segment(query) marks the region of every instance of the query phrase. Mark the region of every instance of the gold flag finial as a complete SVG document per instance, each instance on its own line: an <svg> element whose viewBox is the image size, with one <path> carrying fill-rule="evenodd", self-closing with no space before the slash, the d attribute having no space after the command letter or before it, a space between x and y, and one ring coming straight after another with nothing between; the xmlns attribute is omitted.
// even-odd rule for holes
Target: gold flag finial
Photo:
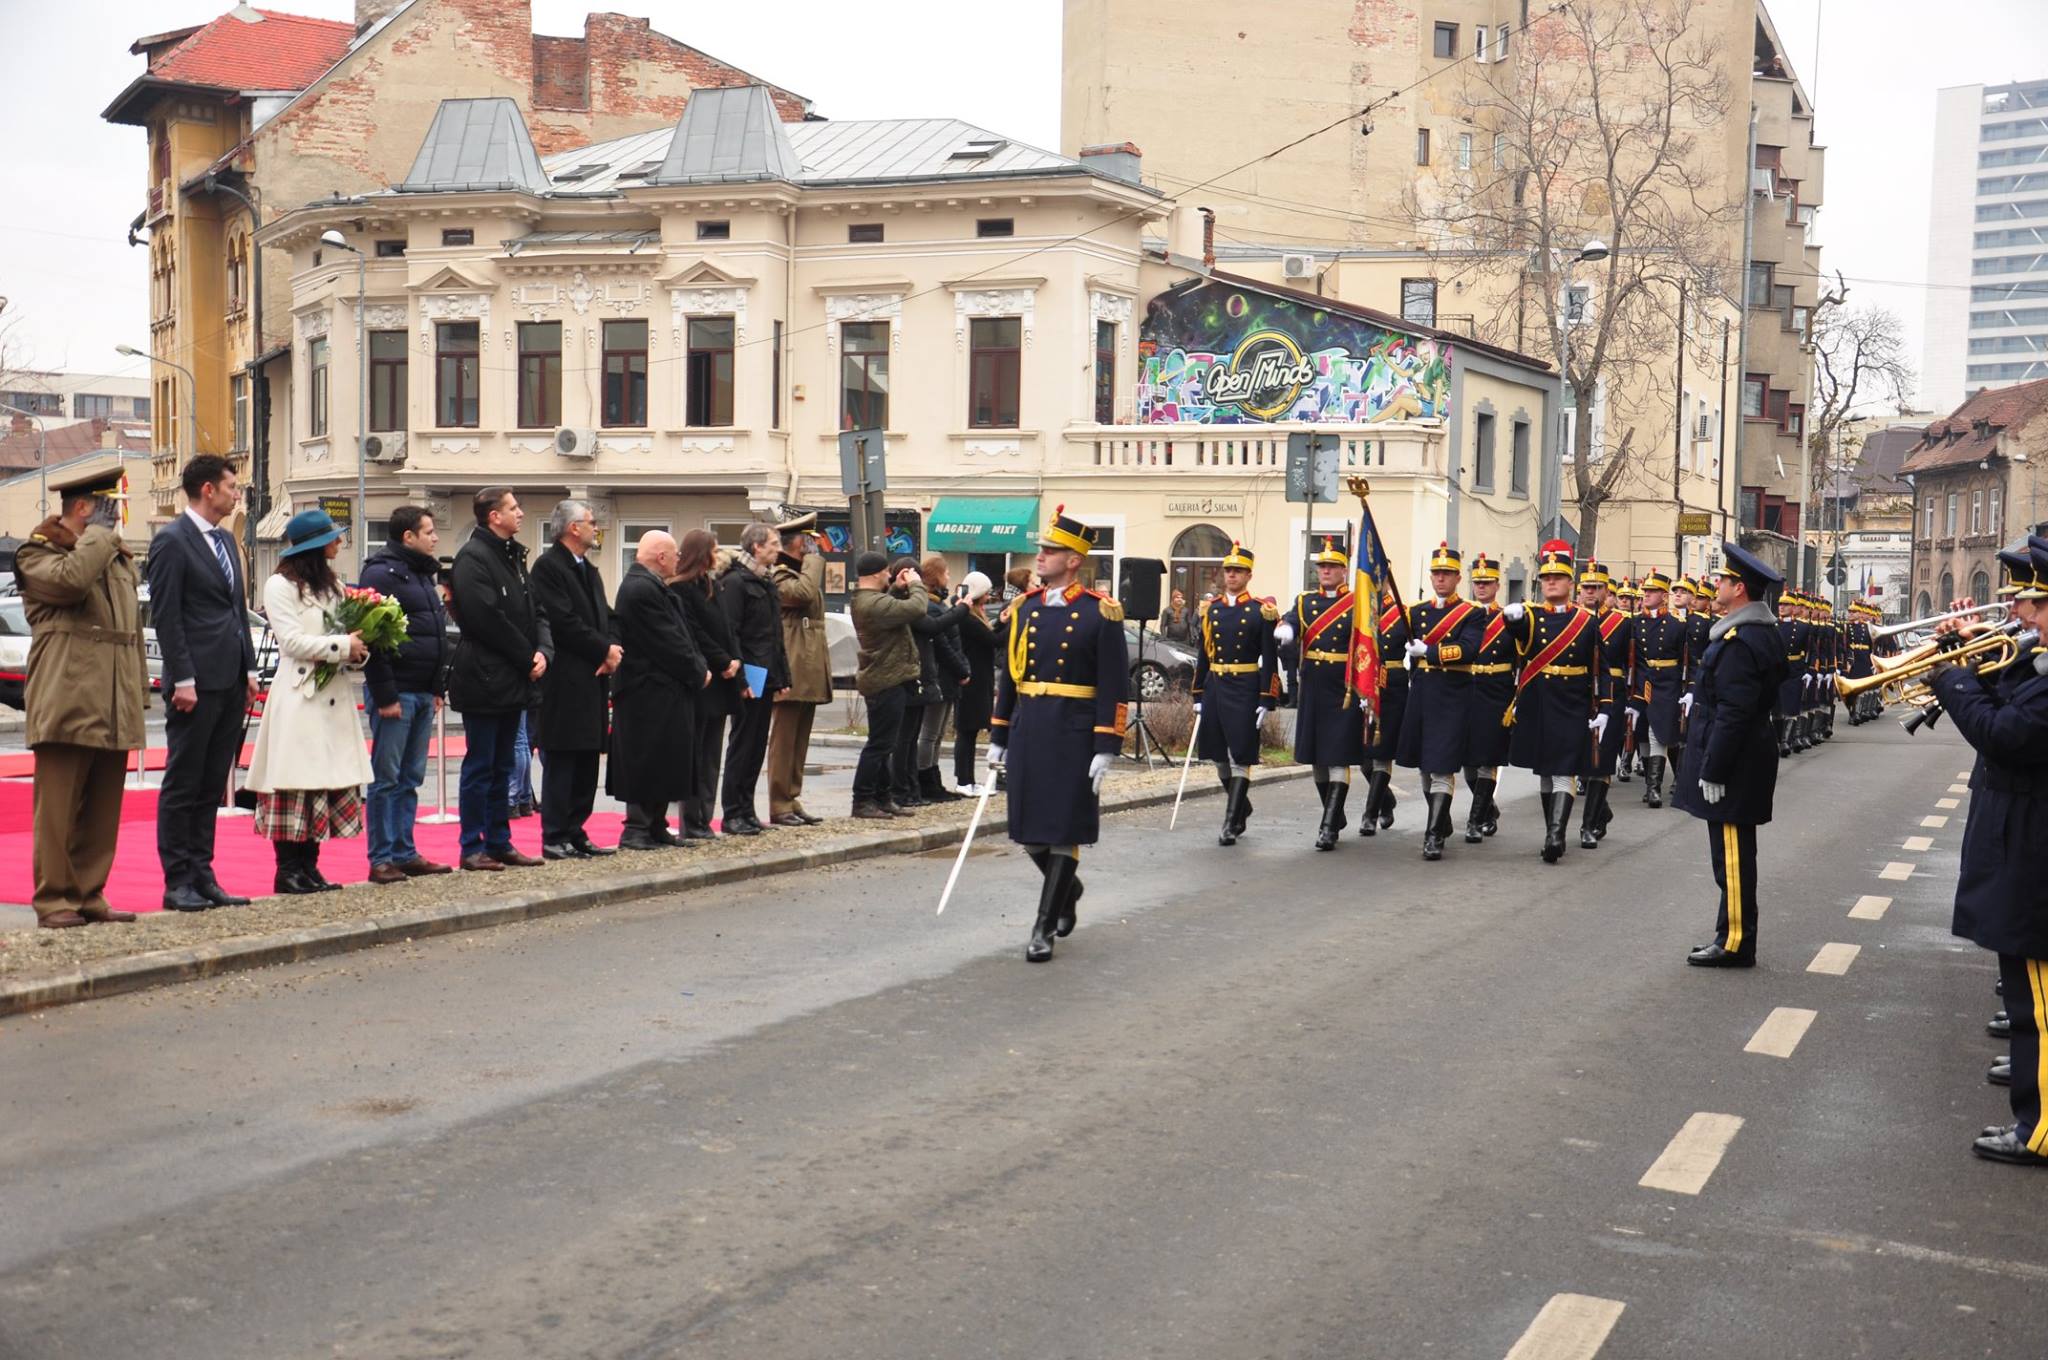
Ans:
<svg viewBox="0 0 2048 1360"><path fill-rule="evenodd" d="M1348 491L1362 501L1368 498L1369 492L1369 481L1363 477L1352 476L1346 478L1346 486Z"/></svg>

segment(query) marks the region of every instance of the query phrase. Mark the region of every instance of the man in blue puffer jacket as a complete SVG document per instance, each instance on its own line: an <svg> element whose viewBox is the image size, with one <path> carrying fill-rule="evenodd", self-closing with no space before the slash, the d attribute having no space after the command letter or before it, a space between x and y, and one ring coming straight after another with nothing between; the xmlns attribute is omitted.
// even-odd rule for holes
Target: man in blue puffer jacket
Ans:
<svg viewBox="0 0 2048 1360"><path fill-rule="evenodd" d="M424 778L428 748L452 650L447 637L448 615L438 587L437 532L431 512L417 505L401 505L390 515L387 543L365 563L360 584L398 601L407 616L409 638L395 653L372 652L366 667L374 776L366 798L371 882L393 884L409 877L452 872L451 867L420 857L412 840L420 785Z"/></svg>

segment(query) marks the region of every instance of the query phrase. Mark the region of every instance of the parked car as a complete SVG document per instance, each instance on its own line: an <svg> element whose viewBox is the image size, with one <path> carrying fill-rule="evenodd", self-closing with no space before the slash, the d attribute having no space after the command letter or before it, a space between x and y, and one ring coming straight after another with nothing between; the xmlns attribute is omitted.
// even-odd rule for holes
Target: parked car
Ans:
<svg viewBox="0 0 2048 1360"><path fill-rule="evenodd" d="M247 615L251 641L257 660L260 680L266 685L275 672L278 658L277 650L266 620L258 611L248 610ZM146 584L139 589L139 618L143 628L146 662L151 692L160 692L162 681L162 659L155 631L150 621L149 592Z"/></svg>
<svg viewBox="0 0 2048 1360"><path fill-rule="evenodd" d="M848 611L827 612L824 619L831 673L831 683L835 689L851 689L854 685L857 666L858 646L853 625Z"/></svg>
<svg viewBox="0 0 2048 1360"><path fill-rule="evenodd" d="M0 596L0 703L19 710L25 707L25 687L31 629L26 618L24 601L17 595Z"/></svg>
<svg viewBox="0 0 2048 1360"><path fill-rule="evenodd" d="M1190 644L1166 639L1148 626L1141 640L1138 623L1126 621L1125 626L1128 653L1132 659L1130 674L1130 690L1132 699L1153 703L1172 692L1191 690L1197 653Z"/></svg>

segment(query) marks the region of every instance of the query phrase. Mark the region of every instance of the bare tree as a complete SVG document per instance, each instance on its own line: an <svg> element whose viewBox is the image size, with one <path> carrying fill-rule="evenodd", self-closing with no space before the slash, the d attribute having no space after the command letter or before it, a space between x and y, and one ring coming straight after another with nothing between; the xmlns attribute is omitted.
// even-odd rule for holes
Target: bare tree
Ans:
<svg viewBox="0 0 2048 1360"><path fill-rule="evenodd" d="M1839 432L1861 412L1879 406L1903 411L1917 376L1907 354L1901 321L1895 313L1881 306L1848 308L1846 282L1838 273L1836 287L1822 296L1813 311L1811 340L1814 362L1814 395L1807 428L1812 474L1805 492L1810 506L1829 488L1847 456L1856 451L1840 448Z"/></svg>
<svg viewBox="0 0 2048 1360"><path fill-rule="evenodd" d="M1526 28L1515 61L1473 68L1462 96L1469 120L1494 137L1493 153L1411 192L1410 214L1450 274L1494 275L1510 287L1492 291L1509 299L1495 332L1521 334L1520 347L1552 359L1565 375L1574 420L1566 501L1576 503L1581 553L1596 552L1601 505L1638 489L1667 497L1671 489L1650 470L1651 456L1671 422L1669 401L1650 379L1670 362L1679 342L1675 317L1681 287L1697 302L1725 294L1730 224L1740 219L1740 201L1730 203L1717 145L1700 134L1722 126L1729 110L1727 82L1711 38L1696 25L1691 0L1608 0L1558 6ZM1581 249L1593 240L1607 247L1605 257L1585 261Z"/></svg>

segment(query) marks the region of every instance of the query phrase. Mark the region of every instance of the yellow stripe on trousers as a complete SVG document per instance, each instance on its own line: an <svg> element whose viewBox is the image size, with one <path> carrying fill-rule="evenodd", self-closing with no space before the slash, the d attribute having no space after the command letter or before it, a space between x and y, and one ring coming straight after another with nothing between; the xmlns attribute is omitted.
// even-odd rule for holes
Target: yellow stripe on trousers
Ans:
<svg viewBox="0 0 2048 1360"><path fill-rule="evenodd" d="M1737 827L1731 823L1724 823L1723 831L1724 849L1724 877L1726 886L1728 926L1724 948L1728 953L1739 953L1742 944L1740 850Z"/></svg>
<svg viewBox="0 0 2048 1360"><path fill-rule="evenodd" d="M2048 980L2041 961L2028 959L2026 965L2032 995L2033 1021L2036 1028L2037 1063L2037 1092L2048 1088L2048 1044L2043 1044L2039 1030L2048 1008ZM2030 1150L2040 1154L2048 1145L2048 1118L2038 1118L2027 1145Z"/></svg>

